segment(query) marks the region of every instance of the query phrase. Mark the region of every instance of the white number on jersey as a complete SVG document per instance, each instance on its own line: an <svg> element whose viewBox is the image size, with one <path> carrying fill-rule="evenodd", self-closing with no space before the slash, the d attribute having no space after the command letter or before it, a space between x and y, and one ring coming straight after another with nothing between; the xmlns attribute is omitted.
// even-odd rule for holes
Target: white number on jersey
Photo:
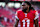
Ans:
<svg viewBox="0 0 40 27"><path fill-rule="evenodd" d="M30 21L31 20L27 19L26 22L24 21L26 20L22 20L23 24L23 27L25 27L25 23L28 23L27 24L27 27L29 27Z"/></svg>

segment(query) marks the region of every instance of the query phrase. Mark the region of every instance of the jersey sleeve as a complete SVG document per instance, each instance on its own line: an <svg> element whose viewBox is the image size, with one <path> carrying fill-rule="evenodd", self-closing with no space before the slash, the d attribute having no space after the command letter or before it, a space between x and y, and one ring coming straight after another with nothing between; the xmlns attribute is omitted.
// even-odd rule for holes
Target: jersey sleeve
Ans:
<svg viewBox="0 0 40 27"><path fill-rule="evenodd" d="M18 16L19 16L18 10L15 15L15 18L19 20Z"/></svg>
<svg viewBox="0 0 40 27"><path fill-rule="evenodd" d="M35 12L35 16L34 20L38 19L39 17L39 15L37 11Z"/></svg>

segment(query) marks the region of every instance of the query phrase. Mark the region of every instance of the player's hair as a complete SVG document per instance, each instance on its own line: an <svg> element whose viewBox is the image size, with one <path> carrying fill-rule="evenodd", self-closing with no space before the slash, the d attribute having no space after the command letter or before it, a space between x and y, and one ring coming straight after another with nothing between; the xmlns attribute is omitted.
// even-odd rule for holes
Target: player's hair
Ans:
<svg viewBox="0 0 40 27"><path fill-rule="evenodd" d="M26 1L27 2L23 2L29 5L30 6L29 9L30 11L31 9L34 10L34 9L35 8L31 7L31 3Z"/></svg>

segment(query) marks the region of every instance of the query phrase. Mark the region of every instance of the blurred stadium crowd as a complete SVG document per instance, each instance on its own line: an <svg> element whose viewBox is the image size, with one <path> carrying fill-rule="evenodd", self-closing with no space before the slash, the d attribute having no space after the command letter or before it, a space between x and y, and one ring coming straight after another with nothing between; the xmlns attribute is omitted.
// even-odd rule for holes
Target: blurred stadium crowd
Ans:
<svg viewBox="0 0 40 27"><path fill-rule="evenodd" d="M15 15L17 10L22 9L21 4L21 2L10 2L6 3L4 2L0 2L0 26L4 27L2 26L9 27L13 27L13 25L14 25L16 20L15 19ZM32 7L36 10L38 11L39 15L39 24L40 22L40 6L39 2L32 2ZM20 27L20 25L18 26Z"/></svg>
<svg viewBox="0 0 40 27"><path fill-rule="evenodd" d="M1 1L6 1L4 2L11 1L40 1L40 0L0 0Z"/></svg>

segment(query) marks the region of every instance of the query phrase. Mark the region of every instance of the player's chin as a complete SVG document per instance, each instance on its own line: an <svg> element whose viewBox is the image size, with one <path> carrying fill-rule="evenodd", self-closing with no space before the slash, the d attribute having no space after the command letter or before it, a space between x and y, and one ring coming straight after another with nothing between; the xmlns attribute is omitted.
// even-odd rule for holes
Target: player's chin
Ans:
<svg viewBox="0 0 40 27"><path fill-rule="evenodd" d="M26 12L27 9L24 9L21 11Z"/></svg>

